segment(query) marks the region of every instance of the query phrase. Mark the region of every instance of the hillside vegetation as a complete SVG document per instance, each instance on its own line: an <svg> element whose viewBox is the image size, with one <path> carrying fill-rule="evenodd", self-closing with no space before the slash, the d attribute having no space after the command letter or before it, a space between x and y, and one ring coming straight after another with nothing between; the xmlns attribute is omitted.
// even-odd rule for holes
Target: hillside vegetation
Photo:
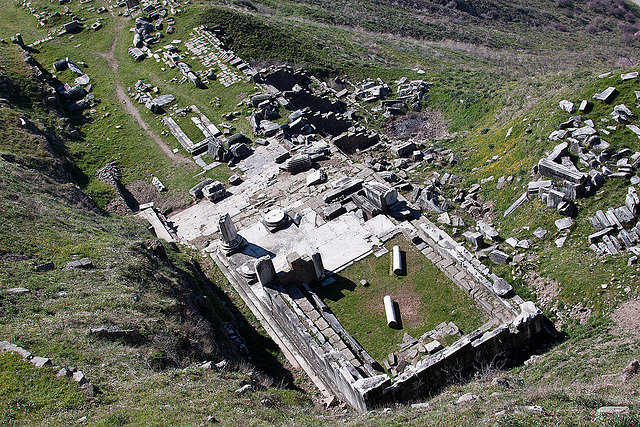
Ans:
<svg viewBox="0 0 640 427"><path fill-rule="evenodd" d="M196 104L216 122L254 90L249 82L226 88L216 83L206 90L175 84L176 70L161 71L155 60L133 63L127 55L133 21L114 13L104 15L104 29L56 39L31 52L49 69L54 60L68 56L85 61L101 103L95 113L63 120L15 45L0 43L0 103L0 338L10 341L59 365L81 369L96 391L89 397L69 378L58 378L50 368L38 369L11 354L0 355L0 425L205 425L211 423L261 425L406 425L485 426L594 425L633 426L640 425L639 376L623 379L621 372L634 359L640 359L638 265L627 265L628 255L598 259L589 251L586 236L592 232L586 218L605 206L619 206L629 184L609 181L596 198L579 201L581 213L564 247L558 248L551 237L534 244L521 266L490 267L513 283L521 296L534 299L561 331L558 340L520 367L480 366L476 378L461 378L419 409L403 404L356 415L343 406L323 410L317 391L287 362L216 268L195 250L158 241L137 218L109 213L118 202L117 191L94 177L97 169L114 160L123 172L123 184L131 189L157 175L170 189L154 200L164 213L191 203L186 190L201 179L190 159L179 152L174 163L124 109L114 87L130 88L141 77L153 83L163 93L174 92L181 106ZM352 80L380 77L389 84L402 76L434 82L426 107L443 116L449 137L427 139L423 143L458 152L462 162L445 168L430 166L416 172L417 183L443 170L459 175L465 188L486 179L480 196L494 202L489 215L503 235L527 239L539 225L553 231L557 214L534 200L504 220L501 213L521 194L531 176L531 167L555 145L546 136L568 117L556 107L562 98L578 102L612 84L620 89L619 101L634 107L638 80L623 82L619 73L638 69L640 16L635 5L618 0L453 1L223 0L184 3L174 37L185 39L196 24L222 25L228 47L257 66L282 62L305 67L332 85L337 77ZM11 1L0 13L0 36L7 40L18 31L31 42L61 25L61 16L40 27L22 5ZM617 147L640 151L638 139L626 129L608 139ZM599 417L597 408L611 405L628 405L629 414L617 417ZM140 115L156 135L166 130L154 115L141 108ZM391 123L371 113L364 124L382 131ZM584 116L595 121L609 114L610 106L598 105ZM90 332L105 325L130 333L114 336ZM68 261L90 258L91 269L67 268ZM98 13L73 1L70 6L92 20ZM225 179L230 173L225 165L202 176ZM57 3L33 0L40 9L63 10ZM479 397L475 402L457 405L458 398L469 392ZM37 273L34 266L53 261L54 269ZM510 176L512 184L498 190L497 178ZM247 383L255 387L249 395L234 392ZM236 122L239 131L249 130L245 119ZM597 79L602 71L614 71L611 78ZM176 141L165 138L171 149L179 147ZM223 363L214 370L203 362ZM26 288L26 292L7 292L13 288Z"/></svg>

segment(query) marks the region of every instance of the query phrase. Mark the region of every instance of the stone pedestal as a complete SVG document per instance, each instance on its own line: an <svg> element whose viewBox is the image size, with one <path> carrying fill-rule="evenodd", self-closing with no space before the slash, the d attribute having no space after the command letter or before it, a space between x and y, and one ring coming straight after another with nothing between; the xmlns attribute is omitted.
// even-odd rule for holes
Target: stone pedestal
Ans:
<svg viewBox="0 0 640 427"><path fill-rule="evenodd" d="M284 211L280 209L274 209L266 214L263 220L263 223L268 230L273 233L277 231L286 227L289 223L290 219L288 215Z"/></svg>
<svg viewBox="0 0 640 427"><path fill-rule="evenodd" d="M230 255L240 250L247 245L246 240L238 234L234 224L229 214L221 215L219 219L219 228L221 236L219 246L222 252L226 255Z"/></svg>

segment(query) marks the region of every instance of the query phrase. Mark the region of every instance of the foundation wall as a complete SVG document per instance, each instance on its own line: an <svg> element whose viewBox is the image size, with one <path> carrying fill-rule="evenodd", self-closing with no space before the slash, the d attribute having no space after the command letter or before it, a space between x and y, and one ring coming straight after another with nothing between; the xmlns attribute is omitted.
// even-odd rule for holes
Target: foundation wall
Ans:
<svg viewBox="0 0 640 427"><path fill-rule="evenodd" d="M358 411L365 411L381 405L413 401L431 395L449 382L461 379L484 365L503 362L508 365L522 358L524 350L553 333L553 327L532 302L524 302L519 296L503 300L492 291L493 280L498 279L468 251L424 217L409 227L410 238L428 259L432 261L445 275L474 299L491 317L499 327L486 332L474 331L443 350L424 358L414 366L408 366L402 374L392 379L385 374L377 375L371 367L375 361L360 357L368 365L367 369L358 368L341 351L320 332L324 314L314 321L300 309L309 301L295 300L278 281L269 286L250 285L238 275L228 259L217 253L214 258L227 277L278 344L285 347L285 352L295 365L301 366L318 386L348 403ZM352 348L361 349L355 341L340 324L336 330ZM315 300L311 291L313 304L322 312L323 303ZM286 274L280 273L281 278L291 278ZM286 280L289 289L293 282Z"/></svg>

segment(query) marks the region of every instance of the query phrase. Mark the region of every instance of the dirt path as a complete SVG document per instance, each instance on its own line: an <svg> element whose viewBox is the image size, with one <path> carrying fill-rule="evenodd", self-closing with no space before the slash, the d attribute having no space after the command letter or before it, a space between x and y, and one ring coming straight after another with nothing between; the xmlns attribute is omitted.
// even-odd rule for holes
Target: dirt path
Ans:
<svg viewBox="0 0 640 427"><path fill-rule="evenodd" d="M126 112L132 115L140 126L156 143L160 148L174 163L189 166L195 170L197 167L192 160L179 154L173 153L172 149L151 129L143 119L135 105L131 101L125 90L121 84L118 77L118 62L114 55L121 30L124 28L125 20L116 16L112 12L112 18L118 21L114 29L115 37L111 48L108 53L100 52L94 52L98 55L106 59L114 74L114 80L117 98Z"/></svg>

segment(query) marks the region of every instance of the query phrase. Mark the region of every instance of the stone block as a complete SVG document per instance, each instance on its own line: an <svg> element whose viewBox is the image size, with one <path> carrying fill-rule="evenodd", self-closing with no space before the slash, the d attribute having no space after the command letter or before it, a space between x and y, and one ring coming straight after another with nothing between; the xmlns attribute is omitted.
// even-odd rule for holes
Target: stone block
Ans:
<svg viewBox="0 0 640 427"><path fill-rule="evenodd" d="M630 410L628 406L606 406L600 407L597 411L597 415L602 416L609 415L613 415L617 416L626 415L630 414Z"/></svg>
<svg viewBox="0 0 640 427"><path fill-rule="evenodd" d="M435 340L428 343L424 346L427 353L431 354L435 353L443 348L442 344L439 341Z"/></svg>
<svg viewBox="0 0 640 427"><path fill-rule="evenodd" d="M491 261L495 263L503 265L506 264L509 258L509 255L499 250L494 250L490 252L489 252L488 256Z"/></svg>
<svg viewBox="0 0 640 427"><path fill-rule="evenodd" d="M573 225L573 221L571 218L567 217L568 218L563 218L555 221L555 224L559 231L564 230L569 228Z"/></svg>
<svg viewBox="0 0 640 427"><path fill-rule="evenodd" d="M548 233L547 230L544 229L540 227L533 232L534 236L535 236L540 239L543 239L546 235Z"/></svg>
<svg viewBox="0 0 640 427"><path fill-rule="evenodd" d="M49 271L54 269L55 267L53 262L49 262L45 263L37 265L34 267L36 272L44 272Z"/></svg>
<svg viewBox="0 0 640 427"><path fill-rule="evenodd" d="M477 230L485 237L493 241L495 241L499 239L499 235L498 233L494 228L487 224L483 221L478 221L477 224Z"/></svg>
<svg viewBox="0 0 640 427"><path fill-rule="evenodd" d="M328 220L332 220L336 218L346 212L345 208L342 204L338 203L333 203L326 206L323 210L323 216Z"/></svg>
<svg viewBox="0 0 640 427"><path fill-rule="evenodd" d="M35 356L37 357L34 357L29 360L34 366L38 368L46 366L52 366L52 362L49 358L41 357Z"/></svg>
<svg viewBox="0 0 640 427"><path fill-rule="evenodd" d="M617 92L615 87L610 86L602 92L594 94L593 99L599 100L603 101L607 103L611 101L615 96Z"/></svg>

